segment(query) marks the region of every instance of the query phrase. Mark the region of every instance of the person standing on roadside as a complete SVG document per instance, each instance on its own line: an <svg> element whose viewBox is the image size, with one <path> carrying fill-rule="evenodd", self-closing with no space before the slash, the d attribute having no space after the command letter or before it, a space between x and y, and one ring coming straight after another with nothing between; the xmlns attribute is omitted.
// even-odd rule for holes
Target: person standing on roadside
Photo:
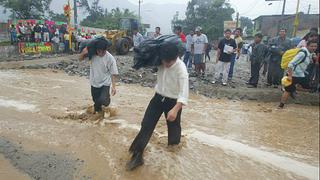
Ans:
<svg viewBox="0 0 320 180"><path fill-rule="evenodd" d="M58 35L56 35L51 39L53 47L53 51L56 55L59 51L59 48L60 40Z"/></svg>
<svg viewBox="0 0 320 180"><path fill-rule="evenodd" d="M70 37L68 32L67 31L64 35L64 42L65 48L64 53L69 53L70 52L69 41L69 37Z"/></svg>
<svg viewBox="0 0 320 180"><path fill-rule="evenodd" d="M228 75L228 80L231 81L233 77L234 70L234 66L237 59L238 60L240 57L241 51L240 51L243 45L243 40L241 36L242 32L242 29L240 28L236 28L236 30L234 32L234 39L236 42L237 47L236 50L233 55L231 60L230 67Z"/></svg>
<svg viewBox="0 0 320 180"><path fill-rule="evenodd" d="M204 77L206 68L205 64L205 60L204 56L208 45L208 40L206 35L201 33L201 27L197 27L195 30L195 34L193 37L192 49L192 53L194 57L193 60L194 58L195 69L198 76L200 76Z"/></svg>
<svg viewBox="0 0 320 180"><path fill-rule="evenodd" d="M35 27L34 28L35 35L34 39L35 37L35 42L40 42L42 38L41 37L42 29L38 23L37 23Z"/></svg>
<svg viewBox="0 0 320 180"><path fill-rule="evenodd" d="M183 34L181 26L176 26L174 29L174 33L178 36L179 36L182 42L182 43L186 43L186 37L184 33Z"/></svg>
<svg viewBox="0 0 320 180"><path fill-rule="evenodd" d="M43 41L45 42L49 42L50 40L49 30L46 24L44 24L42 28L43 37Z"/></svg>
<svg viewBox="0 0 320 180"><path fill-rule="evenodd" d="M186 37L186 51L184 55L184 60L183 60L185 64L189 71L192 69L192 49L193 37L194 33L195 32L191 31L190 32Z"/></svg>
<svg viewBox="0 0 320 180"><path fill-rule="evenodd" d="M138 32L138 29L134 29L133 32L133 37L134 47L136 47L140 45L140 44L144 39L142 35Z"/></svg>
<svg viewBox="0 0 320 180"><path fill-rule="evenodd" d="M289 40L286 36L286 29L282 28L279 32L279 36L272 39L269 43L269 47L271 54L268 64L267 87L268 86L272 86L273 84L274 88L276 88L280 85L280 81L283 76L283 71L281 68L281 61L283 53L293 47L291 40Z"/></svg>
<svg viewBox="0 0 320 180"><path fill-rule="evenodd" d="M10 38L11 44L13 44L17 42L17 33L15 25L12 24L10 27L9 31L10 33Z"/></svg>
<svg viewBox="0 0 320 180"><path fill-rule="evenodd" d="M231 31L230 29L226 29L225 32L225 37L219 42L217 54L217 58L216 63L217 63L216 67L215 76L215 80L211 82L214 84L220 79L220 74L222 74L222 85L225 86L227 85L227 81L229 69L230 67L230 63L232 60L233 56L236 51L237 46L235 40L231 38Z"/></svg>
<svg viewBox="0 0 320 180"><path fill-rule="evenodd" d="M253 44L251 45L252 49L252 52L250 56L251 66L251 76L247 84L248 84L248 88L256 88L258 84L260 70L262 66L264 61L268 54L268 49L266 45L265 45L261 42L263 37L264 36L260 33L259 33L255 35L255 39Z"/></svg>
<svg viewBox="0 0 320 180"><path fill-rule="evenodd" d="M205 62L208 58L209 62L211 60L210 53L212 49L212 44L210 43L209 42L205 52Z"/></svg>
<svg viewBox="0 0 320 180"><path fill-rule="evenodd" d="M178 26L174 27L174 32L179 38L180 36L181 43L182 41L183 48L180 49L179 54L179 58L182 59L182 57L185 53L186 43L186 37L184 33L182 32L182 28L181 26Z"/></svg>
<svg viewBox="0 0 320 180"><path fill-rule="evenodd" d="M160 30L160 27L156 27L155 30L154 38L156 38L162 35L160 32L161 28Z"/></svg>

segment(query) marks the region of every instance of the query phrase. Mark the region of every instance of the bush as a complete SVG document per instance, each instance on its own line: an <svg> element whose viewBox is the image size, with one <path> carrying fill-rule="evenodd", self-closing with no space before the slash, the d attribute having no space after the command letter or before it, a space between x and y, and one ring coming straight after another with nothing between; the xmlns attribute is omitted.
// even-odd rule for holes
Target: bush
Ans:
<svg viewBox="0 0 320 180"><path fill-rule="evenodd" d="M0 46L10 46L11 44L11 42L9 41L0 41Z"/></svg>

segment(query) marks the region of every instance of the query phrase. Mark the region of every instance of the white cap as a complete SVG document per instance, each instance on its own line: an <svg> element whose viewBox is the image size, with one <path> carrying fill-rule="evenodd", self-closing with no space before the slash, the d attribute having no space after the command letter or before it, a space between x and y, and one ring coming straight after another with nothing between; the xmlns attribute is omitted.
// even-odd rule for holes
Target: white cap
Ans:
<svg viewBox="0 0 320 180"><path fill-rule="evenodd" d="M202 30L203 29L199 26L197 26L195 30L197 32Z"/></svg>

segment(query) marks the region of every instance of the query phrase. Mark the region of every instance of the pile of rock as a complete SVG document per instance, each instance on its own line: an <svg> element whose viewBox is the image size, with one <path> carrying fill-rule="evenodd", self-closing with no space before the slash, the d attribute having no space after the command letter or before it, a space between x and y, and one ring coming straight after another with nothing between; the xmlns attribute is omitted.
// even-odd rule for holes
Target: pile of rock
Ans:
<svg viewBox="0 0 320 180"><path fill-rule="evenodd" d="M65 71L68 75L73 76L73 75L86 76L86 77L89 76L90 68L88 62L81 62L77 60L73 60L71 61L63 61L56 63L50 64L49 63L48 68L54 69L61 70Z"/></svg>

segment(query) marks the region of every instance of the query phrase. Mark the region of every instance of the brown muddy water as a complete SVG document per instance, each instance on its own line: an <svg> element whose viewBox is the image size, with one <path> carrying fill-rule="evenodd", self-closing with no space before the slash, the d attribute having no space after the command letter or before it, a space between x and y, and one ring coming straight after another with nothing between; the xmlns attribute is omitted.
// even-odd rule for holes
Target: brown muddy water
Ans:
<svg viewBox="0 0 320 180"><path fill-rule="evenodd" d="M167 135L165 119L161 119L144 155L145 165L132 172L125 171L125 163L129 158L128 149L140 126L141 119L148 102L154 93L153 89L136 85L118 84L118 93L112 100L112 106L119 108L119 114L114 118L105 118L103 122L97 125L90 122L82 122L65 118L56 118L67 116L71 113L82 113L91 102L88 80L84 78L68 76L63 73L50 70L0 70L0 179L125 179L151 179L155 180L159 179L255 179L319 179L319 106L304 106L291 104L281 111L276 109L277 103L260 103L256 101L239 101L223 99L212 99L192 94L188 106L184 108L182 121L183 131L182 143L177 147L167 147Z"/></svg>

